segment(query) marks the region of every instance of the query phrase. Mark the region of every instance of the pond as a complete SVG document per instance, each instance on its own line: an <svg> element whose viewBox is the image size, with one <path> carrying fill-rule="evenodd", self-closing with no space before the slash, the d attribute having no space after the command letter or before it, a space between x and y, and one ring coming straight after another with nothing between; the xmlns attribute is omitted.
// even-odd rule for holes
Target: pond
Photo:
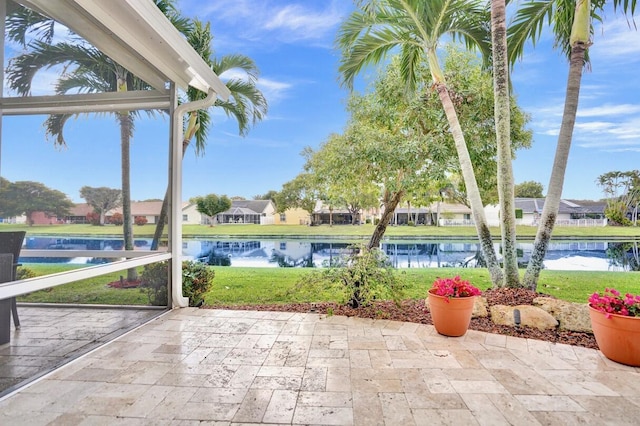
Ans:
<svg viewBox="0 0 640 426"><path fill-rule="evenodd" d="M323 267L333 262L336 258L349 252L350 247L358 241L329 240L271 239L263 238L239 239L185 238L183 242L183 256L188 259L204 261L212 265L236 267L244 266L255 267ZM546 270L616 271L640 271L639 241L567 240L552 240L544 262ZM396 268L472 267L479 266L479 245L476 241L423 239L405 240L385 240L381 247ZM59 263L90 264L108 262L99 256L100 251L123 250L123 240L115 238L77 237L50 237L26 236L24 249L87 250L98 252L95 256L31 258L23 256L19 259L23 264L48 262ZM520 242L518 246L518 259L523 267L528 262L533 246L533 242ZM133 242L137 251L150 250L151 238L138 238ZM495 246L497 253L500 248L496 241Z"/></svg>

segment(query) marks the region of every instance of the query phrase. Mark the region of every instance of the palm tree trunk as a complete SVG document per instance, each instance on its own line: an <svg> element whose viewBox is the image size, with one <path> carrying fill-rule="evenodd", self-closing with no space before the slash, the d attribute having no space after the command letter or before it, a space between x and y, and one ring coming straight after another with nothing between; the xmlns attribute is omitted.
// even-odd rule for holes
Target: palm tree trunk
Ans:
<svg viewBox="0 0 640 426"><path fill-rule="evenodd" d="M119 113L120 128L121 134L121 160L122 190L123 230L124 246L125 250L134 250L133 239L130 180L130 140L132 125L131 117L128 112L124 113ZM127 272L127 281L136 281L138 278L137 268L130 268Z"/></svg>
<svg viewBox="0 0 640 426"><path fill-rule="evenodd" d="M462 130L453 103L447 90L444 75L440 67L435 49L426 49L427 57L431 74L450 127L455 146L458 156L461 170L472 212L482 252L494 286L501 286L503 274L497 259L482 202L473 167Z"/></svg>
<svg viewBox="0 0 640 426"><path fill-rule="evenodd" d="M490 231L488 226L472 164L467 148L465 140L451 99L445 85L440 83L435 85L438 93L450 126L461 168L462 175L464 180L468 198L471 205L471 209L483 256L485 260L494 286L501 286L503 279L503 274L496 256Z"/></svg>
<svg viewBox="0 0 640 426"><path fill-rule="evenodd" d="M559 208L567 163L572 140L572 135L576 117L585 51L587 47L586 43L579 42L572 47L570 65L562 124L560 129L553 167L549 183L549 187L533 247L533 251L524 278L524 286L535 291L553 229L555 224Z"/></svg>
<svg viewBox="0 0 640 426"><path fill-rule="evenodd" d="M517 258L516 235L516 224L514 198L514 185L511 154L510 121L509 67L507 53L505 0L491 0L491 14L493 61L494 95L494 109L497 144L497 175L501 222L504 274L503 287L519 287L520 283Z"/></svg>
<svg viewBox="0 0 640 426"><path fill-rule="evenodd" d="M163 233L165 224L168 216L169 188L167 188L163 201L160 213L154 234L153 240L151 246L151 250L154 251L158 250L160 240ZM190 118L183 138L182 157L184 158L188 147L197 127L197 111L190 112ZM181 202L179 199L177 202ZM177 227L180 224L176 224Z"/></svg>
<svg viewBox="0 0 640 426"><path fill-rule="evenodd" d="M375 229L367 246L369 250L379 247L387 227L388 226L397 206L400 202L405 191L397 191L391 196L387 191L383 201L384 211Z"/></svg>

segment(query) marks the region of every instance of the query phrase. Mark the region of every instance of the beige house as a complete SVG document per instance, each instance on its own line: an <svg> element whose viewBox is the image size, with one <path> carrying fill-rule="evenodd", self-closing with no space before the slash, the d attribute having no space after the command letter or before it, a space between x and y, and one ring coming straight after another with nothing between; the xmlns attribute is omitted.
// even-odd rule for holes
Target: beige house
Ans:
<svg viewBox="0 0 640 426"><path fill-rule="evenodd" d="M281 225L310 225L310 217L309 213L305 210L300 208L291 208L282 213L276 213L274 216L274 224Z"/></svg>

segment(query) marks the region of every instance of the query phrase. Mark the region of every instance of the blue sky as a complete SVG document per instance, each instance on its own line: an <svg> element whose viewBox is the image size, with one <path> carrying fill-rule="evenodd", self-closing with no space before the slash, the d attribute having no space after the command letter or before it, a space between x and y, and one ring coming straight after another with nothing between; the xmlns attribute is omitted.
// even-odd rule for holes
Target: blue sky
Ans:
<svg viewBox="0 0 640 426"><path fill-rule="evenodd" d="M317 147L331 132L341 132L347 118L343 106L348 93L338 83L339 52L334 49L334 39L340 23L349 12L351 2L343 0L263 0L220 0L204 3L200 0L180 0L179 5L184 14L211 22L216 54L242 53L254 58L261 71L259 86L267 97L270 107L268 117L253 128L247 137L239 137L236 124L219 112L213 111L214 119L204 156L196 158L192 150L185 156L183 198L212 193L252 197L272 189L277 190L301 171L303 160L300 153L305 146ZM595 181L598 175L611 171L639 169L640 149L640 33L630 28L624 18L609 11L602 26L598 23L591 52L592 70L584 74L578 117L565 183L563 198L597 199L603 196ZM67 148L59 149L45 139L42 123L46 117L5 117L3 124L2 176L10 180L35 180L62 191L75 201L81 202L78 191L82 185L120 187L119 131L114 119L108 116L70 121L65 131ZM552 40L545 36L534 50L530 46L512 74L513 85L521 107L533 116L529 125L534 132L533 148L519 152L514 164L515 182L535 180L547 186L561 120L567 71L567 61L551 48ZM137 121L132 146L132 199L162 198L166 185L168 123L167 119L142 117ZM34 94L50 93L54 71L45 71L35 81ZM364 72L365 78L374 78L375 69ZM17 52L18 46L9 46L8 55Z"/></svg>

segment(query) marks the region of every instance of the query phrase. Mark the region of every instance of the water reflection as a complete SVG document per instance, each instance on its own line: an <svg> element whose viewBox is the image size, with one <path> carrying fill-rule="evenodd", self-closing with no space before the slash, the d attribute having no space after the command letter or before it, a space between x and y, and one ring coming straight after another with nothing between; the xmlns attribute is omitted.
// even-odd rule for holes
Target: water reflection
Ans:
<svg viewBox="0 0 640 426"><path fill-rule="evenodd" d="M196 259L215 266L288 267L322 267L331 264L339 256L348 253L354 242L287 240L237 240L183 239L183 255L188 259ZM619 242L595 241L558 241L551 242L544 264L547 269L562 270L640 271L640 252L637 241ZM387 241L382 244L382 249L389 257L394 267L401 268L475 267L483 265L478 243L471 241L404 240L395 242ZM74 237L70 238L44 237L28 237L25 242L26 249L90 250L103 251L124 249L122 239L112 238ZM56 262L61 263L100 263L109 261L98 255L94 257L68 258L19 258L22 263ZM533 246L532 241L518 244L518 261L522 267L529 261ZM136 250L149 250L151 239L135 239ZM497 241L494 247L499 254L500 247Z"/></svg>

